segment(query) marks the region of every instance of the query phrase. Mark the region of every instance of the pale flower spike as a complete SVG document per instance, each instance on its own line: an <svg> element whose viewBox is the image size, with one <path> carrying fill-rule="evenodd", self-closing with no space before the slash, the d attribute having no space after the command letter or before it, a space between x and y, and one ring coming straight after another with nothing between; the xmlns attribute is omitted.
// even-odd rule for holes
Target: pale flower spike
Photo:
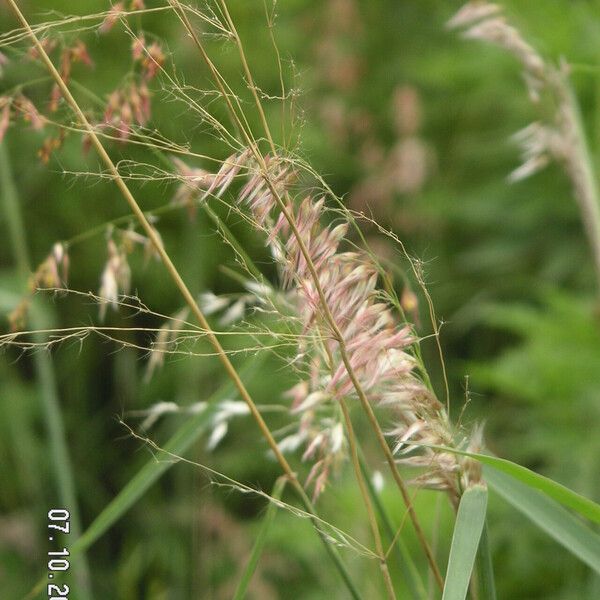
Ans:
<svg viewBox="0 0 600 600"><path fill-rule="evenodd" d="M550 114L542 113L543 121L533 123L517 134L515 139L522 149L522 165L509 176L509 181L516 182L534 174L553 161L559 164L572 182L574 196L578 203L594 259L597 281L600 287L600 207L596 182L591 165L593 161L581 120L579 107L569 81L569 66L562 60L557 66L543 59L523 38L518 30L508 23L501 13L500 7L494 3L472 1L465 5L449 23L450 27L466 27L462 35L467 38L480 40L499 46L510 53L521 62L523 77L527 85L531 100L538 106L543 95L549 105L555 108Z"/></svg>
<svg viewBox="0 0 600 600"><path fill-rule="evenodd" d="M547 72L547 66L539 54L523 38L518 30L507 22L505 17L501 15L502 8L493 3L473 1L466 4L448 23L448 27L463 29L462 36L467 39L474 39L488 42L503 48L515 56L523 65L523 76L527 84L531 99L535 101L539 101L540 93L546 82Z"/></svg>

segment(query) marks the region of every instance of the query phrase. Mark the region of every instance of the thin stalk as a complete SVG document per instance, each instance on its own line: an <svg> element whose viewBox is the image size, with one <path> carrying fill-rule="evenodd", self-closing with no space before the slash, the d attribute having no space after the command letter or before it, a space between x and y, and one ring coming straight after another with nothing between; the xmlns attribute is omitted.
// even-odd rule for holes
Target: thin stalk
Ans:
<svg viewBox="0 0 600 600"><path fill-rule="evenodd" d="M437 495L435 503L435 510L433 520L432 550L436 553L438 552L441 515L441 505L442 495ZM429 598L433 598L434 594L434 588L432 578L430 573L428 578ZM448 573L446 573L445 587L447 582Z"/></svg>
<svg viewBox="0 0 600 600"><path fill-rule="evenodd" d="M70 512L71 533L76 540L82 531L71 462L68 449L54 370L50 354L42 350L33 354L35 372L50 449L51 466L61 505ZM26 238L26 230L24 225L7 149L5 143L0 143L0 178L11 244L20 277L25 282L31 273L29 255ZM73 564L74 573L81 598L87 600L92 599L88 563L83 553ZM30 319L34 329L43 329L44 325L37 310L31 310ZM36 341L43 341L43 334L39 333Z"/></svg>
<svg viewBox="0 0 600 600"><path fill-rule="evenodd" d="M278 68L281 93L281 127L282 143L285 148L286 140L286 129L285 125L286 121L286 90L284 80L281 56L278 46L275 39L274 31L275 23L274 24L275 2L273 5L273 9L271 13L269 13L266 0L263 0L267 25L272 46L276 56Z"/></svg>
<svg viewBox="0 0 600 600"><path fill-rule="evenodd" d="M243 600L246 596L249 585L263 551L267 536L276 514L277 506L274 502L270 502L264 517L263 523L257 537L247 564L236 590L233 600ZM284 488L286 482L285 478L279 478L276 482L271 495L271 499L278 500L281 498Z"/></svg>
<svg viewBox="0 0 600 600"><path fill-rule="evenodd" d="M562 88L558 90L564 95L574 129L573 135L576 142L574 149L575 156L567 160L567 169L574 185L576 198L578 202L594 263L599 293L600 293L600 197L591 154L583 125L579 106L574 93L567 81L561 79Z"/></svg>
<svg viewBox="0 0 600 600"><path fill-rule="evenodd" d="M381 570L386 587L388 597L392 600L396 598L382 542L378 524L365 480L361 469L357 443L352 423L347 405L342 397L340 404L344 418L351 452L351 458L356 477L367 513L369 522L374 539Z"/></svg>
<svg viewBox="0 0 600 600"><path fill-rule="evenodd" d="M220 0L220 4L228 24L234 36L236 44L244 72L247 79L248 86L254 98L263 128L268 140L269 144L274 155L276 154L276 150L274 142L262 104L258 94L255 82L247 61L245 52L234 22L228 10L225 0Z"/></svg>
<svg viewBox="0 0 600 600"><path fill-rule="evenodd" d="M244 266L249 272L259 282L264 281L264 276L254 263L232 232L218 215L208 204L207 202L204 202L202 206L203 209L216 226L221 232L225 240L229 243L236 254L238 255Z"/></svg>
<svg viewBox="0 0 600 600"><path fill-rule="evenodd" d="M362 451L360 451L360 459L361 469L364 475L368 491L376 510L388 536L391 541L393 547L397 550L399 562L405 578L406 584L415 600L423 599L427 597L427 593L418 571L408 550L401 539L396 532L398 528L393 525L392 521L375 488L370 478L366 462ZM388 556L390 552L388 549Z"/></svg>
<svg viewBox="0 0 600 600"><path fill-rule="evenodd" d="M284 472L296 490L308 513L315 516L315 510L293 470L279 448L271 432L241 379L203 313L162 244L160 237L147 219L133 195L122 178L116 166L105 149L93 128L54 65L31 27L19 8L15 0L6 0L28 34L66 101L72 109L89 136L92 143L133 213L153 244L171 278L203 329L207 331L207 336L226 372L233 382L241 397L246 403L261 432ZM347 586L353 598L359 599L361 597L340 557L314 519L311 519L327 551Z"/></svg>
<svg viewBox="0 0 600 600"><path fill-rule="evenodd" d="M441 590L444 584L442 576L413 506L407 487L400 474L394 458L372 408L351 365L343 337L329 308L312 259L296 225L295 221L270 179L265 161L255 141L244 128L240 128L259 166L264 180L291 229L311 275L326 320L338 344L342 360L372 428L383 451L395 482L400 491L417 535L437 584ZM222 78L207 53L181 7L179 0L169 0L198 48L203 59L206 63L221 94L228 106L230 113L234 118L238 118L227 92L222 83ZM268 125L265 118L266 134L273 148L272 136L268 132ZM235 36L237 43L241 45L239 37ZM248 63L244 59L245 69ZM261 104L256 95L258 102L257 107Z"/></svg>

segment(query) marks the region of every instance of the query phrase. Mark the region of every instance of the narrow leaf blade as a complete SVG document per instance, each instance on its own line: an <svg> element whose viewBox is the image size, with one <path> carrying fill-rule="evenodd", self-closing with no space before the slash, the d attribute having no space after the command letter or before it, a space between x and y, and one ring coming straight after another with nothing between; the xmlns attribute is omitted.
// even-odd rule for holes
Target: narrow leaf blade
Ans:
<svg viewBox="0 0 600 600"><path fill-rule="evenodd" d="M442 600L464 600L466 597L485 520L487 505L487 489L481 485L475 485L464 492L459 507L454 530Z"/></svg>
<svg viewBox="0 0 600 600"><path fill-rule="evenodd" d="M509 475L492 467L486 466L484 470L486 480L493 489L508 502L534 522L541 529L547 533L570 552L600 574L600 536L592 530L552 499L524 484Z"/></svg>
<svg viewBox="0 0 600 600"><path fill-rule="evenodd" d="M244 600L249 585L265 546L266 539L275 516L277 507L274 503L270 502L263 520L263 523L257 537L247 564L239 583L235 594L233 600ZM271 497L276 500L280 500L286 481L282 476L275 484Z"/></svg>
<svg viewBox="0 0 600 600"><path fill-rule="evenodd" d="M161 462L151 458L94 520L83 534L76 540L71 549L71 554L75 555L89 547L100 537L135 504L144 494L174 463L167 460ZM207 401L208 407L202 412L185 421L164 446L164 450L171 455L181 455L187 451L206 429L215 410L217 402L233 392L233 385L228 381L218 389ZM257 360L247 362L241 370L242 375L252 370L257 373Z"/></svg>
<svg viewBox="0 0 600 600"><path fill-rule="evenodd" d="M593 501L577 493L563 485L555 481L508 460L489 455L467 452L443 446L426 445L428 447L472 458L477 460L484 464L492 467L496 470L504 473L532 488L541 491L558 502L572 509L592 521L600 524L600 504Z"/></svg>

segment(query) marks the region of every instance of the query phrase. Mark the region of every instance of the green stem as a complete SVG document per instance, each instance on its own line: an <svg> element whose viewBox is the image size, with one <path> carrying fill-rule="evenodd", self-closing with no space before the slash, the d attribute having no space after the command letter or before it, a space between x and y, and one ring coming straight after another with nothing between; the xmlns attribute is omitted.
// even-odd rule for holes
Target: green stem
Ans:
<svg viewBox="0 0 600 600"><path fill-rule="evenodd" d="M396 536L397 527L395 527L372 482L364 456L361 449L360 456L361 468L363 472L368 491L384 529L391 542L395 540L394 547L405 581L406 585L410 592L412 597L416 600L427 598L428 595L422 580L411 556L402 539Z"/></svg>
<svg viewBox="0 0 600 600"><path fill-rule="evenodd" d="M276 514L277 506L274 502L270 502L265 515L263 523L257 537L247 564L236 590L233 600L242 600L245 598L249 584L255 572L260 558L263 552L267 536ZM286 481L283 477L276 481L271 497L276 500L280 500Z"/></svg>
<svg viewBox="0 0 600 600"><path fill-rule="evenodd" d="M209 206L207 202L202 202L202 208L220 231L225 240L229 243L234 251L242 262L244 267L248 270L251 275L255 277L258 282L263 281L264 277L251 258L247 253L228 227L213 209Z"/></svg>
<svg viewBox="0 0 600 600"><path fill-rule="evenodd" d="M55 374L50 354L42 350L34 353L33 359L40 399L50 447L51 465L60 503L70 512L71 535L75 539L80 537L81 527L71 462L66 441L64 425L60 405ZM9 156L5 144L0 144L0 179L11 244L20 278L26 282L31 270L25 230L16 188L12 174ZM92 596L86 557L82 555L73 564L74 573L77 580L79 597L85 600L91 600ZM33 330L44 329L46 325L38 311L34 309L30 315ZM37 334L38 341L42 341L42 334Z"/></svg>

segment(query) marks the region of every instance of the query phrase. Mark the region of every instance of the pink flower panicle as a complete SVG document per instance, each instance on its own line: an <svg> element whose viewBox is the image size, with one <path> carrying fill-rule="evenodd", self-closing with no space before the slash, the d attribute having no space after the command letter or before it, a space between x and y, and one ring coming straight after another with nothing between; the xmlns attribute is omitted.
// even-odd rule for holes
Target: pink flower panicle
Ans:
<svg viewBox="0 0 600 600"><path fill-rule="evenodd" d="M249 210L257 228L266 233L268 245L280 268L282 283L292 300L301 328L294 365L303 373L301 381L286 394L291 400L291 412L299 418L297 431L281 440L282 450L293 450L304 445L303 459L314 461L306 484L312 484L315 497L322 493L330 474L344 459L347 446L338 404L340 399L356 399L357 392L342 358L339 343L332 332L323 310L323 300L341 335L350 366L363 391L372 403L390 410L395 426L390 433L395 439L400 462L426 471L416 479L419 484L449 491L458 498L457 474L466 472L466 463L450 453L438 453L425 446L455 446L454 435L443 406L417 375L417 362L409 349L417 340L410 325L399 321L396 312L378 288L378 268L365 252L340 250L350 224L345 220L325 225L325 200L307 196L296 205L288 194L297 175L288 162L278 157L265 156L266 171L247 155L227 160L238 169L243 162L249 173L248 180L239 193L238 202ZM196 172L180 163L179 169L204 187L211 178L205 171ZM279 208L283 202L310 257L311 269L288 220ZM232 181L222 177L217 183L212 179L211 192L219 195ZM324 297L320 297L314 274Z"/></svg>

